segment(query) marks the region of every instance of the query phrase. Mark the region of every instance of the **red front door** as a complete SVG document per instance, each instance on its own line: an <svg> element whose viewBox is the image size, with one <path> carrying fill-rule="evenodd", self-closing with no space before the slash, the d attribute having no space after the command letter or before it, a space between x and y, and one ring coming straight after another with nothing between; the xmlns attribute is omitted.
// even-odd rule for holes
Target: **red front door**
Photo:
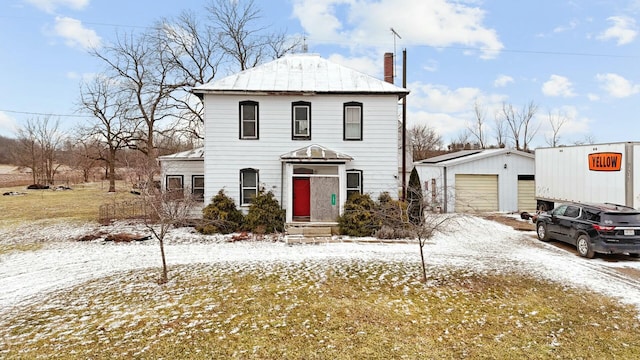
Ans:
<svg viewBox="0 0 640 360"><path fill-rule="evenodd" d="M310 178L293 178L293 217L310 217Z"/></svg>

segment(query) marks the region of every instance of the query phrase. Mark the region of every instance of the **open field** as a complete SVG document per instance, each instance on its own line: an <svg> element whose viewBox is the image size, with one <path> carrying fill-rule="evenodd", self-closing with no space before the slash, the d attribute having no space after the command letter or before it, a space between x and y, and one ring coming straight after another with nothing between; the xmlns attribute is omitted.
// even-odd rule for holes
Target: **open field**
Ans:
<svg viewBox="0 0 640 360"><path fill-rule="evenodd" d="M0 192L16 192L22 195L4 196L0 197L0 206L3 210L0 214L0 227L13 226L26 222L34 222L45 223L64 221L79 222L98 221L99 205L136 199L136 196L129 193L129 189L124 182L119 182L116 187L117 193L108 193L108 182L100 182L74 185L70 190L27 190L25 186L20 186L0 188Z"/></svg>

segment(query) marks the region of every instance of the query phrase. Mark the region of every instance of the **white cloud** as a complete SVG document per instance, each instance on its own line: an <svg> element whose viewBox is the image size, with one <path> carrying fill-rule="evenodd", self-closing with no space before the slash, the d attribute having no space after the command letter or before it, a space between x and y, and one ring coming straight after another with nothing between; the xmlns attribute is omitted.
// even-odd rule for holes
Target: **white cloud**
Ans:
<svg viewBox="0 0 640 360"><path fill-rule="evenodd" d="M480 89L476 88L465 87L452 90L445 86L441 85L413 83L408 86L412 91L408 100L409 105L410 104L424 107L430 111L435 112L446 112L448 113L470 111L474 102L481 94Z"/></svg>
<svg viewBox="0 0 640 360"><path fill-rule="evenodd" d="M439 64L437 61L432 59L433 60L427 60L423 66L423 70L430 72L435 72L438 70Z"/></svg>
<svg viewBox="0 0 640 360"><path fill-rule="evenodd" d="M81 80L84 82L88 82L95 78L99 75L95 73L79 73L72 71L70 71L66 73L66 77L69 79L74 80Z"/></svg>
<svg viewBox="0 0 640 360"><path fill-rule="evenodd" d="M500 108L502 103L507 97L503 95L482 93L480 89L474 88L464 88L450 89L446 86L433 84L425 84L417 82L407 85L411 90L408 100L408 117L409 125L418 124L426 124L434 129L447 141L454 138L467 128L468 124L474 120L475 116L473 110L474 104L477 100L484 109L487 116L487 126L492 126L493 114Z"/></svg>
<svg viewBox="0 0 640 360"><path fill-rule="evenodd" d="M576 28L578 26L579 22L579 21L574 19L569 22L570 23L566 25L562 25L558 26L555 28L553 30L554 33L560 33L572 30Z"/></svg>
<svg viewBox="0 0 640 360"><path fill-rule="evenodd" d="M596 94L592 93L588 93L590 94L587 94L587 98L591 101L596 101L600 100L600 96Z"/></svg>
<svg viewBox="0 0 640 360"><path fill-rule="evenodd" d="M514 78L510 76L504 75L499 75L494 82L494 87L504 87L511 83L514 83Z"/></svg>
<svg viewBox="0 0 640 360"><path fill-rule="evenodd" d="M87 6L90 0L25 0L29 3L41 10L49 13L53 13L57 8L62 7L67 7L76 10L80 10Z"/></svg>
<svg viewBox="0 0 640 360"><path fill-rule="evenodd" d="M442 136L445 141L445 146L449 140L455 138L462 130L466 129L467 123L467 119L459 117L454 114L438 113L432 113L424 111L408 111L407 117L408 119L408 126L411 127L418 124L424 124L435 130L438 135Z"/></svg>
<svg viewBox="0 0 640 360"><path fill-rule="evenodd" d="M4 112L0 111L0 135L7 136L14 136L17 131L18 127L17 124L13 118L8 115Z"/></svg>
<svg viewBox="0 0 640 360"><path fill-rule="evenodd" d="M440 0L407 0L399 7L396 0L363 0L359 1L347 0L294 0L293 13L300 21L311 42L324 43L338 43L353 47L388 45L392 41L391 26L403 37L397 40L404 45L443 47L458 45L470 48L469 53L478 54L483 58L494 58L504 47L495 30L483 25L485 11L470 4ZM340 19L345 19L343 23Z"/></svg>
<svg viewBox="0 0 640 360"><path fill-rule="evenodd" d="M605 90L610 96L617 98L624 98L636 94L640 92L640 85L631 83L630 81L621 76L617 74L611 73L601 74L596 75L596 79L601 83L601 88Z"/></svg>
<svg viewBox="0 0 640 360"><path fill-rule="evenodd" d="M84 49L88 49L101 46L101 39L94 30L86 28L83 26L81 21L67 17L56 17L55 20L54 31L55 35L59 36L65 39L66 44L71 47L79 47Z"/></svg>
<svg viewBox="0 0 640 360"><path fill-rule="evenodd" d="M596 37L602 41L610 40L616 40L618 46L630 43L634 40L638 33L638 30L634 19L626 16L614 16L606 19L614 24Z"/></svg>
<svg viewBox="0 0 640 360"><path fill-rule="evenodd" d="M574 143L583 139L591 133L591 125L593 121L586 117L580 115L578 109L573 106L563 106L550 110L548 113L540 114L541 124L541 128L540 129L546 140L553 138L553 132L549 118L549 113L556 118L560 117L564 119L559 131L559 145L569 145Z"/></svg>
<svg viewBox="0 0 640 360"><path fill-rule="evenodd" d="M572 83L566 77L554 74L550 76L550 79L543 84L542 89L543 94L547 96L558 97L571 97L575 96L575 94L572 87Z"/></svg>

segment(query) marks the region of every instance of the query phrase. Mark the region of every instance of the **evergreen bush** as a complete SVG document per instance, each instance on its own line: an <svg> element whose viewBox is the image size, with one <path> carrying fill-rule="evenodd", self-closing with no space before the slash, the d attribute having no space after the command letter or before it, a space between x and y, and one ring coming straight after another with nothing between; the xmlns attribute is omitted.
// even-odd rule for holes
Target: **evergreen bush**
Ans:
<svg viewBox="0 0 640 360"><path fill-rule="evenodd" d="M235 202L221 189L216 196L213 197L211 203L203 209L203 223L195 228L196 230L204 234L213 234L217 233L228 234L239 230L242 225L244 216L241 211L237 209Z"/></svg>
<svg viewBox="0 0 640 360"><path fill-rule="evenodd" d="M415 167L411 172L407 189L408 211L408 219L412 224L417 225L423 222L424 210L424 205L425 207L423 196L421 182L418 174Z"/></svg>
<svg viewBox="0 0 640 360"><path fill-rule="evenodd" d="M260 189L260 190L254 199L245 218L245 223L244 228L247 230L258 234L284 232L284 225L285 211L280 205L271 191L265 192L264 189Z"/></svg>
<svg viewBox="0 0 640 360"><path fill-rule="evenodd" d="M344 212L338 219L338 223L341 234L352 236L371 236L374 232L378 230L380 226L379 221L374 214L376 206L375 202L371 198L368 194L352 194L345 203Z"/></svg>

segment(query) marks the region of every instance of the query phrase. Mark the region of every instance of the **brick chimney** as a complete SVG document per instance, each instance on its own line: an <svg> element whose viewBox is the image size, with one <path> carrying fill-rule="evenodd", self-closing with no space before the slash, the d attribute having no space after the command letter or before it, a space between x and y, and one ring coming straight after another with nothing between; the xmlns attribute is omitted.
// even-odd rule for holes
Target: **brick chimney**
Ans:
<svg viewBox="0 0 640 360"><path fill-rule="evenodd" d="M385 53L384 56L384 81L385 81L392 84L394 83L394 64L393 53Z"/></svg>

